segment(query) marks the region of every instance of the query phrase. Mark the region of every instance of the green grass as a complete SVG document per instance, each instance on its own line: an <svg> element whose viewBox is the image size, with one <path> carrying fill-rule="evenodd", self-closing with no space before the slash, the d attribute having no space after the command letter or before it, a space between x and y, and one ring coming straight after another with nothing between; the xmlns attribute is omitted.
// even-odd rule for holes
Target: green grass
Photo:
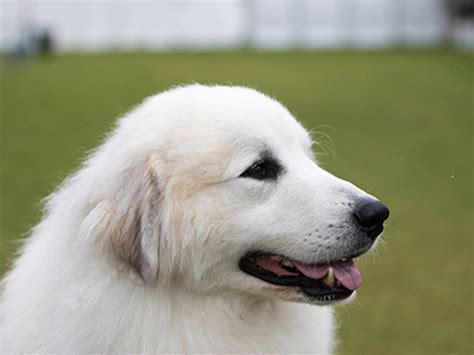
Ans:
<svg viewBox="0 0 474 355"><path fill-rule="evenodd" d="M321 156L321 161L328 169L380 197L391 208L392 216L381 246L375 256L366 256L361 262L364 282L356 302L338 311L342 343L337 352L345 354L471 354L474 350L472 346L472 170L473 64L472 57L447 50L429 51L286 53L129 54L88 56L70 55L12 65L4 59L0 62L1 102L1 191L0 274L6 271L20 238L38 221L40 214L38 203L69 173L77 167L80 159L98 143L117 117L146 96L177 84L196 81L206 83L239 84L255 87L280 99L309 128L323 126L320 130L332 137L336 154Z"/></svg>

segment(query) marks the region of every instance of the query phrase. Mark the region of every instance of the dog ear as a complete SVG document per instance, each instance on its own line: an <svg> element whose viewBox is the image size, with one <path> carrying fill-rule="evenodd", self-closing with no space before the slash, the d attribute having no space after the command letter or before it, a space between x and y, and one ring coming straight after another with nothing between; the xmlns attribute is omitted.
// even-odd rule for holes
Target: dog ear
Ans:
<svg viewBox="0 0 474 355"><path fill-rule="evenodd" d="M124 178L120 188L114 192L113 198L103 200L94 208L98 217L94 226L94 231L98 239L118 258L133 267L143 280L147 282L152 282L156 279L158 272L159 234L160 233L159 210L159 194L157 180L150 169L137 179L137 175L130 172L128 178Z"/></svg>

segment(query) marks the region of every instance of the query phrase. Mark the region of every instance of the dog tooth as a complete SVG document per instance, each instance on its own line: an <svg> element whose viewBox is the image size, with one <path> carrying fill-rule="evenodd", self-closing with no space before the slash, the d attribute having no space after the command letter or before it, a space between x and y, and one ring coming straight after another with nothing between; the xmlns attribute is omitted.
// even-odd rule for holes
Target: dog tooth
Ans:
<svg viewBox="0 0 474 355"><path fill-rule="evenodd" d="M272 255L271 254L270 259L277 261L280 261L281 259L281 257L280 256Z"/></svg>
<svg viewBox="0 0 474 355"><path fill-rule="evenodd" d="M334 274L333 272L333 268L330 267L328 271L328 273L324 280L328 285L333 286L335 282Z"/></svg>
<svg viewBox="0 0 474 355"><path fill-rule="evenodd" d="M282 263L282 265L288 267L292 267L294 266L292 262L289 260L284 260Z"/></svg>

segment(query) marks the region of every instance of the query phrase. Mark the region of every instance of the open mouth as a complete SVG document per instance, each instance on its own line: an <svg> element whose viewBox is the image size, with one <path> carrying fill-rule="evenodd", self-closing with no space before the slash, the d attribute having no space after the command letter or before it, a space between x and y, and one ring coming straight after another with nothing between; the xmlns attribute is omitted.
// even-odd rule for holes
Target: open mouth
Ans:
<svg viewBox="0 0 474 355"><path fill-rule="evenodd" d="M239 265L240 269L248 274L275 285L293 287L297 287L309 298L324 302L341 300L349 297L361 284L361 278L360 273L354 262L351 258L323 264L306 264L289 258L284 256L260 252L252 252L241 258Z"/></svg>

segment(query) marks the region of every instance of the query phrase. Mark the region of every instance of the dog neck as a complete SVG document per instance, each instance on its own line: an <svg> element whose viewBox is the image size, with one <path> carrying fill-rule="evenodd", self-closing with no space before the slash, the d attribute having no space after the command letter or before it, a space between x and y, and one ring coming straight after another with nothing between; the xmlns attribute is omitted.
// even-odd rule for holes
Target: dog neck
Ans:
<svg viewBox="0 0 474 355"><path fill-rule="evenodd" d="M71 249L71 240L45 234L45 239L31 238L17 264L24 267L16 269L9 277L12 281L10 287L20 295L27 289L34 293L34 298L26 297L15 300L17 329L12 330L17 337L26 337L21 343L31 344L31 352L86 353L187 353L191 352L212 353L294 353L298 352L327 354L331 350L332 320L331 309L254 296L240 292L231 292L207 294L194 292L175 285L157 282L153 285L146 284L132 271L127 272L94 255L92 250L80 243ZM36 242L55 246L40 263L30 261L35 258ZM21 312L25 309L36 309L33 313Z"/></svg>
<svg viewBox="0 0 474 355"><path fill-rule="evenodd" d="M123 290L108 290L113 294L122 293L122 304L110 308L110 312L105 318L110 319L111 313L115 312L117 318L113 329L107 329L107 334L114 331L115 347L105 350L114 352L126 349L132 352L164 352L173 353L194 352L217 353L240 352L317 352L323 354L329 352L332 327L328 325L329 309L287 302L240 293L202 294L176 287L157 285L152 287L144 285L140 288L123 281ZM327 344L317 344L313 342L315 332L328 334L323 339L328 339ZM139 348L127 349L132 344L139 344ZM111 282L110 287L116 287L117 282ZM95 324L100 324L101 320L99 316ZM106 303L104 299L98 305ZM132 337L134 342L127 341Z"/></svg>

